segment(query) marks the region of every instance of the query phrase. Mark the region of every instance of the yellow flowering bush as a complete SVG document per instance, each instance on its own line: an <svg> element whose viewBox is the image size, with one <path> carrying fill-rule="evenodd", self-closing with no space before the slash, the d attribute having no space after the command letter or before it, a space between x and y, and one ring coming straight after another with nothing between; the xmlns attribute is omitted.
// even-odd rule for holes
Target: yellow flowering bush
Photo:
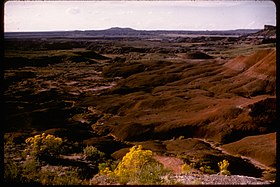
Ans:
<svg viewBox="0 0 280 187"><path fill-rule="evenodd" d="M107 160L106 162L101 163L100 162L98 166L99 172L102 175L106 175L110 177L114 177L115 176L113 170L114 172L114 170L117 166L118 163L115 161L111 160Z"/></svg>
<svg viewBox="0 0 280 187"><path fill-rule="evenodd" d="M187 174L191 172L191 166L185 163L184 163L181 168L182 172L182 173Z"/></svg>
<svg viewBox="0 0 280 187"><path fill-rule="evenodd" d="M140 145L138 146L133 146L128 153L124 156L121 162L119 163L114 171L115 176L119 179L120 183L127 183L129 182L133 184L158 184L162 183L162 181L160 177L166 173L166 170L164 170L163 165L153 158L153 152L150 150L142 150L142 146Z"/></svg>
<svg viewBox="0 0 280 187"><path fill-rule="evenodd" d="M100 170L100 172L101 175L106 175L110 177L114 177L114 172L112 171L111 170L109 167L106 167Z"/></svg>
<svg viewBox="0 0 280 187"><path fill-rule="evenodd" d="M54 156L58 154L59 153L59 149L62 143L62 139L53 135L42 133L41 135L35 135L34 137L30 137L25 140L25 142L27 145L27 147L25 151L30 154L30 156L37 158L41 156Z"/></svg>
<svg viewBox="0 0 280 187"><path fill-rule="evenodd" d="M228 168L229 164L230 163L226 160L224 160L220 162L219 161L218 165L220 172L220 174L225 175L230 175L230 173L227 168Z"/></svg>

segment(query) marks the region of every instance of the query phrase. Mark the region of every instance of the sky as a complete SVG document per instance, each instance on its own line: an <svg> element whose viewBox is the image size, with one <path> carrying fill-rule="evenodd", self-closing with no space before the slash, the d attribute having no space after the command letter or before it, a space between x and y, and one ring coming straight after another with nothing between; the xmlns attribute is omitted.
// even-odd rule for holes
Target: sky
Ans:
<svg viewBox="0 0 280 187"><path fill-rule="evenodd" d="M274 3L268 0L264 1L241 0L207 1L199 0L193 1L189 0L173 1L123 1L118 0L112 1L81 1L9 1L5 3L4 10L4 32L11 32L46 31L89 30L98 30L107 29L113 27L127 27L140 30L220 30L243 29L262 29L264 25L276 25L276 8Z"/></svg>

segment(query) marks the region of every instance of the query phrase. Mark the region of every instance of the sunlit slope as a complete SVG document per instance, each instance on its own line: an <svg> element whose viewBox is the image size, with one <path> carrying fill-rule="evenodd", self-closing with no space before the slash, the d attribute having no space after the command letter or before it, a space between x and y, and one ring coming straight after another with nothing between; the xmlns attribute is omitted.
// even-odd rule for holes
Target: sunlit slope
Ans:
<svg viewBox="0 0 280 187"><path fill-rule="evenodd" d="M119 81L115 87L98 96L86 98L80 103L81 105L94 106L99 110L115 115L101 126L94 124L92 126L95 131L104 131L105 128L110 131L118 138L124 140L133 140L166 139L179 136L207 138L223 143L236 141L246 136L251 135L267 133L275 131L276 120L275 109L275 85L276 49L269 49L267 50L261 50L247 56L241 56L225 61L213 59L208 60L194 59L183 59L179 62L172 62L172 60L156 61L147 61L137 62L137 65L130 63L119 64L118 73L128 75ZM133 71L134 66L144 67L132 75L126 73L126 71ZM115 71L114 66L106 67L106 73L110 72L110 68Z"/></svg>

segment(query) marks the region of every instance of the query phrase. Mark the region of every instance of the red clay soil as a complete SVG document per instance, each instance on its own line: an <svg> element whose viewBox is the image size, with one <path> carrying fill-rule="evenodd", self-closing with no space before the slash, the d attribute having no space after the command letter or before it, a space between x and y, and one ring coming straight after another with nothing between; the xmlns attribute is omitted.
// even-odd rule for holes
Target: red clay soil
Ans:
<svg viewBox="0 0 280 187"><path fill-rule="evenodd" d="M155 155L154 158L164 165L164 167L170 170L175 174L178 174L182 173L182 167L184 163L181 159L175 157L171 157L165 156Z"/></svg>
<svg viewBox="0 0 280 187"><path fill-rule="evenodd" d="M266 76L271 77L276 75L276 65L275 67L276 59L276 49L271 49L269 50L265 50L264 53L266 54L264 58L261 59L254 64L249 70L251 70L255 74L251 73L254 75L259 74L267 75ZM251 75L249 74L245 74L249 76ZM263 54L258 54L261 55ZM263 77L265 78L267 77Z"/></svg>
<svg viewBox="0 0 280 187"><path fill-rule="evenodd" d="M261 111L262 107L259 108L261 117L259 118L251 115L251 110L252 104L260 102L268 98L274 98L274 100L267 100L274 103L275 87L276 81L275 72L276 50L270 49L258 51L251 55L245 57L241 57L225 62L217 60L189 60L173 63L149 61L138 62L145 64L145 70L122 79L118 83L115 87L98 96L92 96L84 99L81 103L82 106L93 106L104 113L109 113L114 115L109 119L100 127L100 131L107 129L116 137L121 140L134 141L142 141L159 139L163 140L181 136L190 137L207 138L217 142L226 143L237 141L244 137L252 135L274 132L274 129L269 127L276 125L275 109L265 111ZM234 68L233 63L242 64L242 70ZM272 117L269 123L264 122L266 118ZM123 67L123 71L130 70L128 67ZM92 127L98 131L98 129L93 123ZM130 63L123 66L131 66L134 63ZM264 71L268 64L270 64L268 69Z"/></svg>

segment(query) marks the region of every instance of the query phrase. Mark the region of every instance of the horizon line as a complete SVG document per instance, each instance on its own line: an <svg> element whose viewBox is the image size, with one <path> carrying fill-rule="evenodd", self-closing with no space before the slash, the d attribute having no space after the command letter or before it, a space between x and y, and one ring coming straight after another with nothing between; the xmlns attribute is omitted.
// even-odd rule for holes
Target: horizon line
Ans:
<svg viewBox="0 0 280 187"><path fill-rule="evenodd" d="M244 28L226 29L216 29L218 30L213 29L209 30L210 29L200 29L196 30L188 29L136 29L129 27L109 27L111 28L103 29L90 29L86 30L80 29L82 30L77 29L71 30L47 30L29 31L4 31L4 33L24 33L49 32L79 32L96 31L103 31L115 29L123 30L125 29L129 29L133 31L146 31L150 32L157 31L196 31L205 32L222 31L227 31L244 30L260 30L265 28ZM274 25L270 25L275 27L277 27Z"/></svg>

